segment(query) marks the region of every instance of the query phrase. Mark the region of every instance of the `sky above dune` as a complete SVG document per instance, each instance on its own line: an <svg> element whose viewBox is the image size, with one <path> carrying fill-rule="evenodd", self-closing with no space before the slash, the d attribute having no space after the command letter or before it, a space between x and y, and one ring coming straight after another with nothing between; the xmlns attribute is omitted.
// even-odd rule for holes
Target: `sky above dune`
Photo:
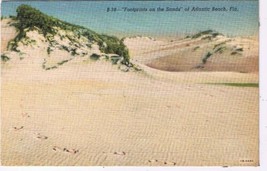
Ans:
<svg viewBox="0 0 267 171"><path fill-rule="evenodd" d="M150 2L138 1L74 1L30 1L2 2L2 16L16 15L16 8L22 4L28 4L38 9L47 14L68 22L84 26L101 33L117 35L127 35L166 36L177 36L185 34L192 33L208 29L212 29L230 36L244 36L257 35L258 33L259 22L258 9L258 1L252 0L254 1L163 1L159 2L155 1ZM209 11L197 10L192 12L192 8L199 9L209 8ZM225 8L228 11L213 11L213 8L221 9ZM142 9L146 8L148 11L136 11L133 9ZM157 11L158 7L164 9L164 11ZM237 8L237 11L230 11L231 6L233 9ZM168 8L172 8L175 10L169 11L165 10ZM155 8L154 12L149 10ZM185 11L187 7L190 11ZM111 11L112 9L116 9L116 11Z"/></svg>

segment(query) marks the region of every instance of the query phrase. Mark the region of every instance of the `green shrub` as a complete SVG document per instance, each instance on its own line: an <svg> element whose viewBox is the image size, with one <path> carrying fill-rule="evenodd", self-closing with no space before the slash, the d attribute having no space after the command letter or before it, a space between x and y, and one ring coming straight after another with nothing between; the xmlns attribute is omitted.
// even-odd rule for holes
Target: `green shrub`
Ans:
<svg viewBox="0 0 267 171"><path fill-rule="evenodd" d="M90 59L94 60L98 60L100 57L100 55L93 53L90 57Z"/></svg>
<svg viewBox="0 0 267 171"><path fill-rule="evenodd" d="M208 58L209 58L213 55L211 54L213 53L209 52L203 57L202 62L204 64L207 62Z"/></svg>
<svg viewBox="0 0 267 171"><path fill-rule="evenodd" d="M11 59L7 56L8 55L2 54L1 56L1 60L4 62L6 62Z"/></svg>
<svg viewBox="0 0 267 171"><path fill-rule="evenodd" d="M218 53L216 52L222 53L225 49L226 51L226 47L221 47L217 48L215 51L214 49L214 53Z"/></svg>
<svg viewBox="0 0 267 171"><path fill-rule="evenodd" d="M111 59L110 57L112 64L117 64L120 59L121 61L122 57L118 56L111 56Z"/></svg>
<svg viewBox="0 0 267 171"><path fill-rule="evenodd" d="M63 45L62 44L61 48L68 52L70 52L70 51L67 46Z"/></svg>
<svg viewBox="0 0 267 171"><path fill-rule="evenodd" d="M212 36L207 36L200 39L202 40L206 40L209 39L207 40L212 40Z"/></svg>
<svg viewBox="0 0 267 171"><path fill-rule="evenodd" d="M58 65L62 65L70 60L64 60L62 61L57 63Z"/></svg>
<svg viewBox="0 0 267 171"><path fill-rule="evenodd" d="M235 49L235 51L242 52L243 50L243 48L239 48Z"/></svg>
<svg viewBox="0 0 267 171"><path fill-rule="evenodd" d="M227 42L220 42L222 43L215 44L213 48L214 49L215 49L220 46L223 45L227 44L225 43Z"/></svg>
<svg viewBox="0 0 267 171"><path fill-rule="evenodd" d="M51 47L48 47L47 50L48 56L50 54L52 50Z"/></svg>
<svg viewBox="0 0 267 171"><path fill-rule="evenodd" d="M213 30L204 30L206 31L202 31L198 33L191 36L192 39L195 39L201 37L203 35L211 35L212 38L219 36L217 35L221 35L221 34Z"/></svg>
<svg viewBox="0 0 267 171"><path fill-rule="evenodd" d="M221 85L229 86L242 87L253 87L258 88L259 87L259 83L209 83L207 84Z"/></svg>
<svg viewBox="0 0 267 171"><path fill-rule="evenodd" d="M230 55L236 55L241 53L235 51L230 53L232 54Z"/></svg>
<svg viewBox="0 0 267 171"><path fill-rule="evenodd" d="M75 51L78 49L75 48L73 49L71 49L71 55L74 56L79 54Z"/></svg>

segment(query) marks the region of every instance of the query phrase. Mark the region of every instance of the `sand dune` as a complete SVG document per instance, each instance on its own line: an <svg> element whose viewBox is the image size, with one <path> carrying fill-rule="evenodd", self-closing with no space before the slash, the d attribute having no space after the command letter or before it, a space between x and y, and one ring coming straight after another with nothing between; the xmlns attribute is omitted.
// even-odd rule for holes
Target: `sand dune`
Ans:
<svg viewBox="0 0 267 171"><path fill-rule="evenodd" d="M16 54L9 52L15 59L8 62L2 62L1 105L2 132L1 155L2 165L49 165L86 166L90 165L111 166L121 165L126 166L205 166L209 165L226 166L244 165L255 166L259 165L258 154L258 88L252 87L238 87L205 83L258 83L258 72L247 73L229 72L168 72L151 68L142 63L143 57L147 60L155 53L172 53L173 46L185 47L179 41L167 42L141 38L127 42L134 62L141 67L143 71L137 72L122 72L118 67L103 59L98 61L86 60L82 57L78 57L60 66L56 69L46 70L41 67L47 55L46 49L40 46L28 52L24 59L20 59ZM68 55L63 56L62 52L56 50L52 55L69 59ZM2 38L7 41L5 31L2 30ZM156 50L159 48L165 48L165 50ZM40 41L40 45L46 45Z"/></svg>
<svg viewBox="0 0 267 171"><path fill-rule="evenodd" d="M125 40L126 45L130 47L131 53L134 59L153 68L168 71L219 71L250 72L258 72L258 40L256 37L244 38L239 37L233 38L229 38L221 35L210 40L203 37L197 38L195 39L189 38L167 41L147 40L145 37L141 38L130 38ZM203 60L209 51L212 54L203 65ZM134 43L139 40L143 43Z"/></svg>
<svg viewBox="0 0 267 171"><path fill-rule="evenodd" d="M14 27L10 27L8 23L12 22L12 20L10 19L4 19L6 20L1 20L1 32L5 34L5 36L1 36L1 52L5 51L6 49L7 51L7 46L9 41L13 39L16 35L17 33L15 28Z"/></svg>

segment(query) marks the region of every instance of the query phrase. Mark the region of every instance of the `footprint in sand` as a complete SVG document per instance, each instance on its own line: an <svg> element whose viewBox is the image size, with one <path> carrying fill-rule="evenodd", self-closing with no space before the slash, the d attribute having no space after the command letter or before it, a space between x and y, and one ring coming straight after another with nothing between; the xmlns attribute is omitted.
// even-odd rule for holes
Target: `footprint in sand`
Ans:
<svg viewBox="0 0 267 171"><path fill-rule="evenodd" d="M119 155L125 155L127 154L123 151L121 152L115 152L112 154Z"/></svg>
<svg viewBox="0 0 267 171"><path fill-rule="evenodd" d="M56 146L55 145L52 149L54 150L52 151L66 152L66 153L75 154L79 152L79 150L75 149L71 149L63 148Z"/></svg>
<svg viewBox="0 0 267 171"><path fill-rule="evenodd" d="M75 149L70 149L64 148L63 151L68 153L75 154L79 152L79 150Z"/></svg>
<svg viewBox="0 0 267 171"><path fill-rule="evenodd" d="M171 165L175 166L176 164L176 162L169 162L167 161L161 162L156 159L152 159L154 160L148 160L148 162L152 164L155 163L161 163L165 165Z"/></svg>
<svg viewBox="0 0 267 171"><path fill-rule="evenodd" d="M24 128L24 126L20 126L22 127L13 127L16 131L20 130Z"/></svg>
<svg viewBox="0 0 267 171"><path fill-rule="evenodd" d="M148 160L149 163L157 163L159 161L156 159L152 159L154 160Z"/></svg>
<svg viewBox="0 0 267 171"><path fill-rule="evenodd" d="M123 156L126 155L126 152L123 151L119 152L115 152L117 151L113 152L101 152L104 154L110 154Z"/></svg>
<svg viewBox="0 0 267 171"><path fill-rule="evenodd" d="M25 117L30 118L30 115L27 113L21 113L22 117Z"/></svg>
<svg viewBox="0 0 267 171"><path fill-rule="evenodd" d="M55 145L52 149L55 151L62 151L62 149L60 147L56 146Z"/></svg>
<svg viewBox="0 0 267 171"><path fill-rule="evenodd" d="M164 165L171 165L175 166L176 164L176 162L166 162L165 160Z"/></svg>
<svg viewBox="0 0 267 171"><path fill-rule="evenodd" d="M43 140L48 139L48 137L40 134L41 133L38 133L36 138Z"/></svg>

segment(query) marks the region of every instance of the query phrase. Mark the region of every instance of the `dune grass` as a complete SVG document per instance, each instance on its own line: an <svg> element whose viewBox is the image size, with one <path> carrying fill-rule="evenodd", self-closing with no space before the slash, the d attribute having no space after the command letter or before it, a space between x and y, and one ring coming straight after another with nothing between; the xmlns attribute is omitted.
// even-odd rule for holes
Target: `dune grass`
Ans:
<svg viewBox="0 0 267 171"><path fill-rule="evenodd" d="M214 38L218 36L219 35L223 35L221 34L216 31L209 29L211 30L207 30L199 32L191 36L192 39L195 39L200 37L204 35L209 35L211 36L207 38Z"/></svg>
<svg viewBox="0 0 267 171"><path fill-rule="evenodd" d="M1 61L6 62L9 60L11 59L6 55L4 54L1 54Z"/></svg>
<svg viewBox="0 0 267 171"><path fill-rule="evenodd" d="M96 32L82 26L77 25L66 22L45 14L38 10L28 5L21 4L16 11L17 15L14 19L17 21L12 25L16 27L19 33L13 40L9 42L9 48L14 51L20 51L17 50L18 42L25 38L27 31L36 29L37 28L39 29L51 44L52 40L48 37L52 37L57 34L57 30L54 28L59 28L63 30L67 30L71 31L78 37L83 36L87 38L90 42L96 42L99 46L101 52L105 53L116 54L123 57L123 64L130 65L130 58L128 48L124 45L123 40L116 37L97 33ZM68 37L70 41L74 41L73 37ZM72 55L76 55L76 51L72 51Z"/></svg>

